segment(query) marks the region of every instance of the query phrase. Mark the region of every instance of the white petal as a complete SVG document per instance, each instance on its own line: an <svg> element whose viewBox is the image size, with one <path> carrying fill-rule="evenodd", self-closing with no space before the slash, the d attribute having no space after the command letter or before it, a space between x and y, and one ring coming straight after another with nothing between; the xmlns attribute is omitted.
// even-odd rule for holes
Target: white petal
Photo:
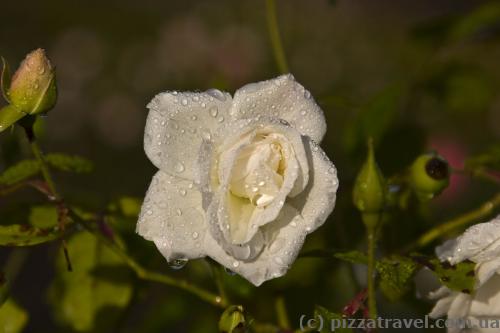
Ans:
<svg viewBox="0 0 500 333"><path fill-rule="evenodd" d="M434 318L438 318L447 314L454 299L455 299L456 295L452 295L438 300L432 310L429 314L429 317Z"/></svg>
<svg viewBox="0 0 500 333"><path fill-rule="evenodd" d="M230 95L216 90L210 90L203 93L194 93L186 92L182 93L172 92L159 93L148 105L149 113L146 125L144 143L146 154L156 167L164 171L183 178L192 180L202 140L209 140L219 125L230 118L228 112L232 101Z"/></svg>
<svg viewBox="0 0 500 333"><path fill-rule="evenodd" d="M479 263L476 267L476 276L477 284L479 287L483 285L485 283L495 274L499 271L500 267L500 258L495 258L495 259Z"/></svg>
<svg viewBox="0 0 500 333"><path fill-rule="evenodd" d="M496 274L486 281L476 292L472 301L469 314L476 317L487 316L500 317L500 275Z"/></svg>
<svg viewBox="0 0 500 333"><path fill-rule="evenodd" d="M441 260L448 260L451 264L455 264L464 260L469 259L476 262L479 262L492 259L500 254L500 217L498 217L490 222L477 224L469 228L459 237L454 241L445 243L442 247L437 247L436 252Z"/></svg>
<svg viewBox="0 0 500 333"><path fill-rule="evenodd" d="M137 232L146 239L154 241L159 250L167 260L178 259L191 259L205 256L202 246L206 232L204 213L201 208L201 193L194 187L192 182L183 180L159 171L154 176L145 198L137 226Z"/></svg>
<svg viewBox="0 0 500 333"><path fill-rule="evenodd" d="M336 193L338 186L337 170L333 164L328 158L324 151L314 142L310 139L306 137L304 140L304 146L311 162L309 181L305 190L298 196L288 202L299 211L305 222L309 232L312 232L324 223L333 210L336 200Z"/></svg>
<svg viewBox="0 0 500 333"><path fill-rule="evenodd" d="M278 218L271 224L265 226L263 232L265 239L266 245L256 259L248 261L238 260L227 254L213 238L207 235L206 240L206 251L209 256L229 269L239 274L257 286L270 279L279 277L284 275L296 258L304 242L307 232L304 224L298 212L292 207L285 204Z"/></svg>
<svg viewBox="0 0 500 333"><path fill-rule="evenodd" d="M450 308L448 311L448 318L466 318L469 312L472 299L472 297L468 294L462 293L458 293L451 303Z"/></svg>
<svg viewBox="0 0 500 333"><path fill-rule="evenodd" d="M286 74L270 80L249 84L241 88L235 93L233 105L231 109L231 114L234 119L251 118L258 115L278 118L286 120L288 122L303 135L309 136L317 142L321 142L326 130L326 124L323 112L311 96L310 92L305 90L303 86L298 83L291 74Z"/></svg>
<svg viewBox="0 0 500 333"><path fill-rule="evenodd" d="M237 243L243 244L250 241L258 231L260 227L276 219L288 196L300 193L308 182L309 174L309 164L302 139L300 134L281 120L263 117L259 117L255 119L240 120L220 128L211 147L203 146L201 153L205 154L210 151L213 156L215 150L223 152L223 157L218 166L219 171L218 182L211 177L206 176L214 167L215 160L210 161L200 155L199 159L205 159L201 164L200 181L205 205L209 206L208 222L211 226L212 236L221 242L227 242L223 246L228 252ZM295 154L288 160L289 165L285 173L282 187L270 204L264 208L257 208L249 201L245 204L245 200L230 200L229 183L231 172L238 154L259 131L268 131L283 134L291 144Z"/></svg>

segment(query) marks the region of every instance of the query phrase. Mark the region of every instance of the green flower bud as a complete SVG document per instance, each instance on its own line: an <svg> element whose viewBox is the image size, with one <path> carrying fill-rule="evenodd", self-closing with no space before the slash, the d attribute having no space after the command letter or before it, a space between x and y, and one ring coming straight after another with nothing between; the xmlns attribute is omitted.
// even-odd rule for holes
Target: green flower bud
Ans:
<svg viewBox="0 0 500 333"><path fill-rule="evenodd" d="M430 153L421 155L415 160L410 169L410 182L413 189L419 199L424 200L428 200L441 193L449 184L449 176L450 174L448 162L442 157L434 153Z"/></svg>
<svg viewBox="0 0 500 333"><path fill-rule="evenodd" d="M246 332L247 328L243 307L240 305L234 305L227 308L223 313L220 319L219 324L219 331L222 333L241 333Z"/></svg>
<svg viewBox="0 0 500 333"><path fill-rule="evenodd" d="M28 54L18 69L13 76L10 87L8 91L8 96L11 104L21 111L31 115L40 114L48 111L55 106L57 94L54 69L42 49L38 49Z"/></svg>
<svg viewBox="0 0 500 333"><path fill-rule="evenodd" d="M353 193L353 203L362 214L363 221L366 225L371 227L376 225L380 219L380 214L384 208L385 204L386 188L386 183L382 173L376 163L372 139L368 143L368 153L366 161L359 172L355 182Z"/></svg>

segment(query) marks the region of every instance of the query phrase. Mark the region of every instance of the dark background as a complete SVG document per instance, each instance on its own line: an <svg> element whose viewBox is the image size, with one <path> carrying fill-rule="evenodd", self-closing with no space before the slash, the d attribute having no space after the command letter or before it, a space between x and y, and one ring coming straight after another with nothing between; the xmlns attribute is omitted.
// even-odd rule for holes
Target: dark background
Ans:
<svg viewBox="0 0 500 333"><path fill-rule="evenodd" d="M474 1L355 1L277 1L277 11L284 47L291 71L323 107L328 123L328 131L322 146L338 168L340 181L337 207L325 225L307 239L306 248L364 249L363 226L351 203L351 185L364 156L364 138L368 132L375 136L379 163L385 174L390 175L404 168L419 154L429 149L436 149L456 167L460 167L466 157L484 151L500 139L500 95L498 89L500 77L500 5L496 2ZM0 7L0 52L15 68L29 51L42 46L56 67L59 92L58 105L37 125L43 150L79 154L95 162L95 171L84 175L56 174L59 187L68 200L98 212L122 195L142 198L155 170L143 153L143 130L147 113L145 105L155 94L164 90L204 90L214 87L232 92L245 83L272 78L278 74L268 36L264 1L182 1L125 0L119 1L4 1ZM315 303L338 312L364 283L362 268L322 259L299 259L286 276L256 288L236 276L225 276L230 293L258 319L274 321L273 295L284 294L294 326L301 314L311 314ZM106 332L215 332L218 310L181 291L159 285L132 280L133 296L130 304ZM451 187L431 204L397 216L386 229L380 254L396 252L434 224L476 206L492 193L493 186L453 175ZM54 277L53 260L61 252L58 243L30 248L11 293L30 316L25 332L70 332L59 324L46 295ZM181 271L171 271L159 253L149 244L133 234L134 222L129 219L123 230L130 252L146 261L147 265L193 281L207 288L215 288L207 264L201 260L190 263ZM43 202L43 198L27 190L6 198L0 198L0 224L22 223L30 204ZM411 291L404 300L392 304L380 297L381 315L397 317L421 317L430 311L432 304L415 298L415 291ZM0 133L0 171L31 154L20 131ZM4 261L13 250L0 249ZM99 320L109 320L103 314Z"/></svg>

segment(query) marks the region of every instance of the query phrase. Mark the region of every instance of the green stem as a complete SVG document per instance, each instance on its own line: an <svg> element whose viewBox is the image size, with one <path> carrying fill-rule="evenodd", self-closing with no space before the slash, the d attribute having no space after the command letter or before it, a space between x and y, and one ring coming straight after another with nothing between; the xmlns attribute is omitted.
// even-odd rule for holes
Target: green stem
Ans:
<svg viewBox="0 0 500 333"><path fill-rule="evenodd" d="M484 219L491 215L500 205L500 193L497 194L477 208L437 226L425 233L413 244L406 250L410 250L414 248L424 247L436 239L460 227L467 225L476 221Z"/></svg>
<svg viewBox="0 0 500 333"><path fill-rule="evenodd" d="M124 261L137 275L140 279L144 280L157 282L182 289L195 295L207 302L218 307L225 308L227 304L226 299L223 298L203 289L191 284L185 280L176 279L166 275L148 270L144 268L132 258L128 256L125 252L101 233L92 228L88 221L81 219L73 210L69 209L68 214L72 219L94 235L120 257L124 260ZM44 178L57 202L63 202L56 189L54 182L47 164L37 143L36 138L33 133L32 128L26 127L26 134L30 143L33 153L39 164Z"/></svg>
<svg viewBox="0 0 500 333"><path fill-rule="evenodd" d="M37 160L43 177L47 184L52 194L56 200L61 199L60 198L55 186L55 183L52 177L47 164L39 146L34 136L30 140L30 144L33 154Z"/></svg>
<svg viewBox="0 0 500 333"><path fill-rule="evenodd" d="M290 321L287 312L284 297L279 295L276 299L275 303L275 307L277 316L278 324L280 328L285 330L289 330L291 327Z"/></svg>
<svg viewBox="0 0 500 333"><path fill-rule="evenodd" d="M209 264L210 264L213 274L218 292L221 298L225 300L230 305L230 301L225 290L224 285L224 275L223 277L224 272L224 268L217 263L210 260Z"/></svg>
<svg viewBox="0 0 500 333"><path fill-rule="evenodd" d="M276 10L276 5L275 0L266 0L267 21L270 38L276 63L281 74L289 73L289 70L283 47L278 24Z"/></svg>
<svg viewBox="0 0 500 333"><path fill-rule="evenodd" d="M375 291L375 261L376 239L376 227L372 226L367 228L367 247L368 245L367 253L368 257L367 274L368 303L369 315L371 319L376 319L377 317L376 294Z"/></svg>

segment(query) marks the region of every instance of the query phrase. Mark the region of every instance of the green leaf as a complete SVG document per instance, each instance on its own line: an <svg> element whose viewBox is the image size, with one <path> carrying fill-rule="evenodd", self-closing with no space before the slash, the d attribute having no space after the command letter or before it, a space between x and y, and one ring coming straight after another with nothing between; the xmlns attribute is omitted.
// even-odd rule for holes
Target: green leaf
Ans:
<svg viewBox="0 0 500 333"><path fill-rule="evenodd" d="M117 203L119 208L120 213L125 217L135 218L139 215L141 208L142 203L142 199L131 197L123 197L119 199Z"/></svg>
<svg viewBox="0 0 500 333"><path fill-rule="evenodd" d="M0 246L31 246L52 241L60 237L61 233L58 227L50 228L37 228L27 224L0 226Z"/></svg>
<svg viewBox="0 0 500 333"><path fill-rule="evenodd" d="M376 263L376 268L380 276L380 288L384 295L391 301L397 301L409 291L413 282L413 277L419 265L417 264L411 259L399 256L394 256L391 258L384 258Z"/></svg>
<svg viewBox="0 0 500 333"><path fill-rule="evenodd" d="M363 253L358 251L350 251L346 252L342 252L334 253L333 256L338 259L352 263L357 264L367 264L368 260L367 256Z"/></svg>
<svg viewBox="0 0 500 333"><path fill-rule="evenodd" d="M7 185L11 185L24 180L33 176L38 173L39 169L38 163L34 160L23 160L10 167L0 174L0 184Z"/></svg>
<svg viewBox="0 0 500 333"><path fill-rule="evenodd" d="M56 260L56 277L49 291L49 299L52 305L54 316L61 324L79 332L110 332L114 330L115 321L119 318L121 310L129 303L132 293L131 278L130 271L124 269L122 260L111 250L98 242L94 236L87 232L79 232L71 237L68 241L68 250L73 264L73 272L67 272L64 258L61 254Z"/></svg>
<svg viewBox="0 0 500 333"><path fill-rule="evenodd" d="M475 263L468 260L459 263L455 265L451 265L447 261L441 262L436 258L431 258L419 255L413 255L412 259L421 264L429 268L439 279L444 285L450 289L464 293L469 294L474 290L475 280Z"/></svg>
<svg viewBox="0 0 500 333"><path fill-rule="evenodd" d="M452 40L461 40L470 38L479 33L485 32L489 29L494 30L500 21L500 4L497 2L489 2L480 6L462 19L457 23L450 33Z"/></svg>
<svg viewBox="0 0 500 333"><path fill-rule="evenodd" d="M363 143L366 138L371 137L378 142L396 119L398 112L399 105L405 90L399 85L391 85L379 93L367 103L361 107L357 116L349 125L345 131L343 140L346 148L351 151L357 148Z"/></svg>
<svg viewBox="0 0 500 333"><path fill-rule="evenodd" d="M42 205L38 206L34 206L30 208L29 222L32 226L40 228L47 228L56 226L58 223L58 213L56 208L52 205Z"/></svg>
<svg viewBox="0 0 500 333"><path fill-rule="evenodd" d="M27 114L19 110L19 109L12 105L7 105L0 109L0 132L4 131L8 128L9 128L13 125L19 120L27 115Z"/></svg>
<svg viewBox="0 0 500 333"><path fill-rule="evenodd" d="M13 301L10 297L0 308L0 325L2 332L9 333L17 333L22 331L27 323L28 320L28 316L27 312Z"/></svg>
<svg viewBox="0 0 500 333"><path fill-rule="evenodd" d="M11 102L10 101L8 94L8 90L10 86L11 81L11 77L10 68L8 62L2 57L1 56L2 64L2 71L0 77L0 89L2 93L3 96L7 102Z"/></svg>
<svg viewBox="0 0 500 333"><path fill-rule="evenodd" d="M59 170L64 171L78 173L86 173L92 171L93 167L93 163L90 161L82 157L73 155L68 155L60 153L52 153L46 155L45 159L50 165Z"/></svg>
<svg viewBox="0 0 500 333"><path fill-rule="evenodd" d="M343 318L341 314L331 312L322 306L316 305L315 308L314 314L316 325L316 329L318 329L320 333L332 332L336 332L345 333L352 332L352 329L348 328L342 328L348 325L342 325Z"/></svg>

